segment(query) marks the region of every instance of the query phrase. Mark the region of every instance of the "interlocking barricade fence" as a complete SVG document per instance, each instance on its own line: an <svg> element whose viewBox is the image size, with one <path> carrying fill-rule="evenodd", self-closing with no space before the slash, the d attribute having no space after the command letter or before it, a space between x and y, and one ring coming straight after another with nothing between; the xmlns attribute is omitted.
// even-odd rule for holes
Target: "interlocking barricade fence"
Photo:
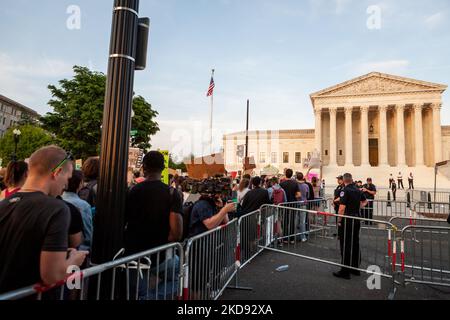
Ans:
<svg viewBox="0 0 450 320"><path fill-rule="evenodd" d="M237 261L240 265L240 268L242 268L260 253L264 249L259 246L259 242L261 241L262 235L266 228L262 224L262 223L266 214L266 210L264 206L261 209L245 215L239 218L238 224L239 232L238 242L239 253Z"/></svg>
<svg viewBox="0 0 450 320"><path fill-rule="evenodd" d="M236 257L238 253L237 247L238 231L238 220L235 219L227 224L192 238L188 240L185 253L186 261L184 268L184 275L183 298L186 300L215 300L219 298L236 273L238 268L236 261Z"/></svg>
<svg viewBox="0 0 450 320"><path fill-rule="evenodd" d="M450 287L450 228L441 226L408 226L403 229L401 233L400 243L401 265L400 282L405 284L410 283L414 283Z"/></svg>
<svg viewBox="0 0 450 320"><path fill-rule="evenodd" d="M442 227L446 227L450 224L445 220L439 219L430 219L417 217L415 214L413 216L408 218L406 217L394 217L389 220L389 222L396 226L397 229L401 231L404 228L408 226L428 226L435 227L433 226Z"/></svg>
<svg viewBox="0 0 450 320"><path fill-rule="evenodd" d="M0 300L16 300L24 298L42 300L146 300L173 300L181 298L182 288L182 267L184 263L183 248L180 243L173 243L141 253L129 256L73 273L64 280L52 286L48 287L39 284L4 294L0 295Z"/></svg>
<svg viewBox="0 0 450 320"><path fill-rule="evenodd" d="M369 200L369 203L367 207L361 210L363 217L365 212L369 210L372 211L374 219L383 220L388 220L393 217L411 217L413 209L413 204L409 202L405 201L400 201L378 200Z"/></svg>
<svg viewBox="0 0 450 320"><path fill-rule="evenodd" d="M450 203L438 202L439 203L433 202L418 202L414 204L414 210L416 217L420 218L435 219L447 219L450 213Z"/></svg>

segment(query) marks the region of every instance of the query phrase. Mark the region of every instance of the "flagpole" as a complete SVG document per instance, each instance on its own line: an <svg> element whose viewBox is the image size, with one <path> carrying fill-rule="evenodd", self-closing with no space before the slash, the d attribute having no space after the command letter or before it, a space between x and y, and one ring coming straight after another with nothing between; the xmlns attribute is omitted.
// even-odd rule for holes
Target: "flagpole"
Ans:
<svg viewBox="0 0 450 320"><path fill-rule="evenodd" d="M211 94L210 99L210 153L212 156L213 152L213 114L213 109L214 111L213 104L214 100L213 99L213 94ZM214 77L215 69L212 69L212 78Z"/></svg>

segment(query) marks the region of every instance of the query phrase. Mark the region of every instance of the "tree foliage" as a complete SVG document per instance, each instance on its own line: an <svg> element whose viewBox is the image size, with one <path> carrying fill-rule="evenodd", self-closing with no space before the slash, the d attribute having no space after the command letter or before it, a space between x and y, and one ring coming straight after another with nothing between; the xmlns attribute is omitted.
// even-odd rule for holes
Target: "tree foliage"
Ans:
<svg viewBox="0 0 450 320"><path fill-rule="evenodd" d="M172 154L169 154L169 168L176 170L181 170L183 172L187 172L187 168L184 162L176 163L178 162L174 161Z"/></svg>
<svg viewBox="0 0 450 320"><path fill-rule="evenodd" d="M10 161L14 152L15 146L13 130L18 128L21 132L17 147L17 158L22 160L30 157L31 154L38 149L44 146L49 145L55 142L51 134L39 127L34 125L25 125L21 126L9 128L2 139L0 139L0 156L3 160L3 167Z"/></svg>
<svg viewBox="0 0 450 320"><path fill-rule="evenodd" d="M52 97L48 104L53 108L53 112L47 114L41 119L44 128L55 135L60 146L72 152L75 157L84 159L99 154L101 139L101 129L103 118L103 111L105 95L106 77L103 73L92 71L85 67L73 66L74 75L72 79L64 79L59 82L59 86L49 85ZM133 129L137 130L137 135L132 147L150 148L150 137L160 130L157 124L154 120L158 113L152 109L150 105L142 96L134 97L133 104L135 116L132 123Z"/></svg>

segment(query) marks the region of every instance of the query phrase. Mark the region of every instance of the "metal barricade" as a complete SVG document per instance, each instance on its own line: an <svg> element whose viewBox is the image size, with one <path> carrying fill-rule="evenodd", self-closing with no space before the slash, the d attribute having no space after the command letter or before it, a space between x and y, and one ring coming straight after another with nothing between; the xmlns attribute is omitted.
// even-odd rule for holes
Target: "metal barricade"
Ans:
<svg viewBox="0 0 450 320"><path fill-rule="evenodd" d="M426 226L406 226L401 233L400 243L401 263L400 282L405 284L410 283L415 283L450 287L450 227Z"/></svg>
<svg viewBox="0 0 450 320"><path fill-rule="evenodd" d="M240 268L242 268L260 253L262 250L259 246L259 241L261 237L261 232L264 231L261 227L261 221L263 221L262 213L266 214L266 206L263 206L260 210L247 214L241 217L238 222L239 236L238 235L239 260Z"/></svg>
<svg viewBox="0 0 450 320"><path fill-rule="evenodd" d="M373 215L374 219L383 220L387 220L393 217L409 217L412 215L413 205L412 203L405 201L400 201L378 200L370 200L369 204L373 209Z"/></svg>
<svg viewBox="0 0 450 320"><path fill-rule="evenodd" d="M446 220L434 219L421 218L416 215L411 216L413 217L394 217L389 220L389 222L396 226L398 230L402 230L404 227L411 226L419 226L444 227L448 226L448 222Z"/></svg>
<svg viewBox="0 0 450 320"><path fill-rule="evenodd" d="M326 212L314 211L301 208L267 206L267 212L273 213L273 225L281 224L281 236L274 233L273 242L259 243L266 250L284 253L314 261L342 267L348 270L367 272L368 268L376 265L380 271L380 275L391 278L396 265L395 226L386 221L372 220L355 217L345 216L341 217L340 227L336 226L337 215ZM298 220L299 224L293 231L290 227L296 217L306 216L306 221L309 225L309 229L301 227L302 219Z"/></svg>
<svg viewBox="0 0 450 320"><path fill-rule="evenodd" d="M181 298L184 259L182 246L178 243L173 243L144 252L119 259L83 270L75 272L62 281L51 286L36 285L0 295L0 300L14 300L26 298L41 300L145 300L175 300Z"/></svg>
<svg viewBox="0 0 450 320"><path fill-rule="evenodd" d="M235 219L227 224L192 238L188 240L185 255L183 294L184 300L215 300L219 298L237 272L238 267L236 263L236 259L238 252L237 248L238 230L238 220Z"/></svg>
<svg viewBox="0 0 450 320"><path fill-rule="evenodd" d="M447 219L450 214L450 203L423 202L418 202L414 204L414 211L417 217L436 219Z"/></svg>

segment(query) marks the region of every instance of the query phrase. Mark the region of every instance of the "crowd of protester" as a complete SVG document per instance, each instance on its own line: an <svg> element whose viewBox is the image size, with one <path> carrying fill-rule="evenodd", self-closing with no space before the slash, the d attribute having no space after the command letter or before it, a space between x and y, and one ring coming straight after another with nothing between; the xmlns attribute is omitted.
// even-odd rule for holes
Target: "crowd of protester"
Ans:
<svg viewBox="0 0 450 320"><path fill-rule="evenodd" d="M76 170L70 154L55 145L36 150L27 162L15 161L9 163L3 175L0 211L0 294L36 283L51 285L65 278L67 266L88 266L93 237L100 163L98 156L85 160L82 170ZM144 156L142 171L134 173L128 191L124 221L124 247L126 255L130 255L199 235L242 216L260 209L263 205L313 201L324 197L325 182L315 177L308 179L309 175L287 169L283 175L269 176L256 176L244 175L236 178L220 177L198 181L177 175L170 178L169 186L162 182L162 173L165 167L164 156L159 152L153 151ZM299 214L291 227L299 230L286 230L291 234L301 234L297 241L307 242L307 214ZM369 177L365 186L359 181L355 185L369 199L375 199L376 188ZM158 267L176 266L179 256L162 258ZM338 187L335 192L334 202L339 208L339 196L343 183L342 177L338 177ZM146 284L141 284L139 298L150 299ZM372 220L372 208L369 203L362 216ZM174 270L168 274L178 275L179 270ZM175 277L168 281L178 281Z"/></svg>

